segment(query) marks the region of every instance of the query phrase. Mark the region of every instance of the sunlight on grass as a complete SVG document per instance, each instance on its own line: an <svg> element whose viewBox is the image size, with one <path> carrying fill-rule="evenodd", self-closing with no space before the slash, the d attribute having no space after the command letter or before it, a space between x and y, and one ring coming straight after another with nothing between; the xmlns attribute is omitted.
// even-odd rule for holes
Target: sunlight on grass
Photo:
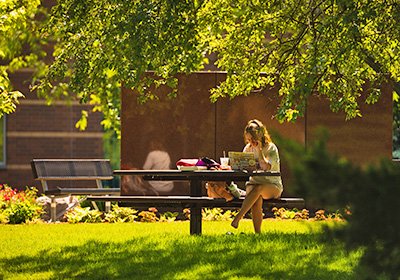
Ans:
<svg viewBox="0 0 400 280"><path fill-rule="evenodd" d="M337 241L326 243L321 241L324 226L341 226L330 222L306 222L265 220L262 235L254 235L251 220L243 220L238 230L233 230L228 221L203 222L203 236L189 236L189 222L112 224L51 224L0 226L0 241L2 245L0 256L0 280L2 275L7 279L39 279L74 279L78 278L87 279L253 279L354 279L354 272L362 252L358 251L347 254L343 244ZM232 234L226 234L229 230Z"/></svg>

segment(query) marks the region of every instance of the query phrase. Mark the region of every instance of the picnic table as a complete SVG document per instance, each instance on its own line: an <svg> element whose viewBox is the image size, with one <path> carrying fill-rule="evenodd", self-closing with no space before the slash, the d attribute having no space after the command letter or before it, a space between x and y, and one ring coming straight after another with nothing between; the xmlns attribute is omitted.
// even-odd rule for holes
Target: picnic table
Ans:
<svg viewBox="0 0 400 280"><path fill-rule="evenodd" d="M190 188L190 196L116 196L98 197L90 196L86 199L93 200L102 200L124 202L131 202L137 204L150 204L154 206L159 205L173 204L186 205L190 208L190 234L201 234L202 230L202 216L201 211L203 207L212 207L225 206L240 207L243 198L235 200L227 203L224 198L211 198L202 196L203 183L209 181L248 181L250 176L280 176L280 172L262 171L256 171L250 172L238 170L192 170L188 171L184 170L114 170L114 175L119 176L142 176L144 180L166 181L188 181ZM300 198L281 198L277 199L265 200L266 203L274 204L278 205L291 206L295 205L300 206L304 205L304 199Z"/></svg>

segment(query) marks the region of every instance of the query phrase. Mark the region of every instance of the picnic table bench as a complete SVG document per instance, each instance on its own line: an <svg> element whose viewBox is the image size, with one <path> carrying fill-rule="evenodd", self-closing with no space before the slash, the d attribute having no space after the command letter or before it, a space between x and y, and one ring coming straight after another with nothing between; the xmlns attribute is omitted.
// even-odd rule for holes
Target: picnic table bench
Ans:
<svg viewBox="0 0 400 280"><path fill-rule="evenodd" d="M244 198L242 197L229 202L222 198L212 198L202 195L203 183L207 181L247 181L250 176L279 176L280 173L267 171L259 172L251 172L228 170L201 170L193 171L171 170L115 170L113 175L122 176L141 176L146 180L151 180L160 181L164 180L173 181L188 181L190 185L190 195L180 196L109 196L105 197L93 196L88 196L87 199L91 201L107 201L127 202L129 205L157 207L166 206L190 208L190 234L201 234L202 230L202 222L201 209L207 207L218 207L237 208L241 207ZM263 206L268 207L303 208L305 203L303 198L281 198L277 199L263 200Z"/></svg>
<svg viewBox="0 0 400 280"><path fill-rule="evenodd" d="M72 195L80 195L84 196L82 200L88 195L95 196L120 195L120 188L103 188L102 182L114 179L113 171L109 160L105 159L32 159L31 164L34 179L40 181L43 189L43 193L51 198L50 215L52 222L57 220L56 210L57 204L56 198ZM86 182L84 186L68 187L66 182ZM105 206L107 212L110 208L110 201L106 200ZM58 186L48 186L50 181ZM86 184L91 181L92 183L90 186ZM96 208L98 207L94 204Z"/></svg>

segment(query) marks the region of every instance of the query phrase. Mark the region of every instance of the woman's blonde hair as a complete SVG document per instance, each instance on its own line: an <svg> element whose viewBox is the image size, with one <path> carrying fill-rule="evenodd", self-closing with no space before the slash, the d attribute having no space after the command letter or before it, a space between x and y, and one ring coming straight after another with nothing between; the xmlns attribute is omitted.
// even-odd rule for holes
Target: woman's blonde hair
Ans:
<svg viewBox="0 0 400 280"><path fill-rule="evenodd" d="M246 134L250 134L253 139L257 141L261 141L263 147L267 146L268 144L272 142L271 138L266 128L262 122L256 119L253 119L248 122L244 130L244 138L246 142Z"/></svg>

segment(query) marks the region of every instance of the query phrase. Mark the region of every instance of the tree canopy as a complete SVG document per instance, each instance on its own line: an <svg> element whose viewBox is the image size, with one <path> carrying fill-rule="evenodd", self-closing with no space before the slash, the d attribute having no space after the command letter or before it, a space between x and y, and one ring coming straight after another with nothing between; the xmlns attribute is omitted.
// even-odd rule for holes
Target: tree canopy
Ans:
<svg viewBox="0 0 400 280"><path fill-rule="evenodd" d="M278 0L265 1L259 0L150 0L144 1L102 0L85 1L79 0L59 0L50 11L40 8L40 0L7 0L0 3L0 57L3 61L0 71L1 113L11 112L5 104L15 105L20 96L10 90L8 73L23 67L32 67L36 69L32 85L39 95L51 100L55 98L72 98L95 105L94 109L104 113L103 126L119 129L120 86L136 89L140 103L158 97L149 90L152 86L166 85L171 87L171 96L175 96L176 74L201 70L207 62L207 55L213 53L217 55L216 65L222 70L227 72L227 78L209 93L212 101L225 97L232 98L242 95L248 95L259 89L277 86L281 97L281 103L276 116L280 121L292 121L303 114L307 98L314 93L329 98L332 111L343 110L348 118L360 116L359 102L375 103L380 97L382 83L391 83L399 93L400 71L400 3L396 0ZM45 63L43 49L46 43L54 45L53 60ZM367 84L367 97L361 96L362 89ZM155 76L144 75L149 70L154 71ZM29 45L28 52L22 52L22 47Z"/></svg>
<svg viewBox="0 0 400 280"><path fill-rule="evenodd" d="M8 114L14 112L19 98L23 97L23 93L13 90L9 77L9 73L16 71L21 68L37 66L40 64L39 57L45 55L41 49L38 31L40 22L34 18L41 13L40 0L27 0L23 1L13 0L0 1L0 118L4 114Z"/></svg>

